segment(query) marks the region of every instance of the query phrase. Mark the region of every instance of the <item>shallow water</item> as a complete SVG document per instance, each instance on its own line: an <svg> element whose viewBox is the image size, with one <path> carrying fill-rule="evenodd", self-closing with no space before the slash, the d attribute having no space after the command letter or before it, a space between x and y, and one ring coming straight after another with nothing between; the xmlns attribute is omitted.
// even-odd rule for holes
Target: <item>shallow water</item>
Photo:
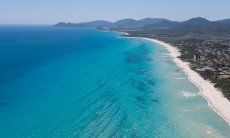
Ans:
<svg viewBox="0 0 230 138"><path fill-rule="evenodd" d="M185 75L171 60L166 49L148 41L134 38L122 38L117 33L101 31L91 28L57 28L45 26L0 26L0 33L0 137L197 137L230 137L230 128L228 124L214 112L209 108L207 102L200 96L197 88L187 80Z"/></svg>

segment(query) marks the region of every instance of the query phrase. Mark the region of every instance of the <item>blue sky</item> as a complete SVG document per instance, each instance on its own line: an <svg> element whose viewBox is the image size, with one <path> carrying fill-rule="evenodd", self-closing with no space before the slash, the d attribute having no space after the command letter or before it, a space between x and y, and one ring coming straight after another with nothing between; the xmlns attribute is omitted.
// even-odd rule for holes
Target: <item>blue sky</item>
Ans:
<svg viewBox="0 0 230 138"><path fill-rule="evenodd" d="M106 20L113 21L126 18L130 18L139 19L147 17L162 18L166 18L174 20L186 20L190 18L199 16L204 17L211 20L216 20L226 18L230 18L230 0L0 0L0 24L53 24L61 21L66 22L79 22L97 20Z"/></svg>

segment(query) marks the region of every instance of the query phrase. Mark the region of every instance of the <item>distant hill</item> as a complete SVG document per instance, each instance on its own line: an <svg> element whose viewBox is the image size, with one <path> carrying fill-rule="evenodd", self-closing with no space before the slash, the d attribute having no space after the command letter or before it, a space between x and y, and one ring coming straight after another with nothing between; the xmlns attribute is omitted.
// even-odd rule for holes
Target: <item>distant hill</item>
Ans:
<svg viewBox="0 0 230 138"><path fill-rule="evenodd" d="M167 28L169 29L164 30L166 34L167 33L171 33L173 35L229 35L230 33L230 22L225 24L222 24L214 21L210 21L204 18L199 17L197 18L193 18L186 21L180 23L174 26Z"/></svg>
<svg viewBox="0 0 230 138"><path fill-rule="evenodd" d="M152 24L146 25L141 27L144 29L159 28L165 28L163 29L176 26L180 24L180 22L172 21L164 19L165 20L159 20L159 21Z"/></svg>
<svg viewBox="0 0 230 138"><path fill-rule="evenodd" d="M156 18L144 18L146 19L136 20L132 19L128 19L120 20L114 23L112 27L113 29L126 28L126 29L129 28L139 28L145 26L159 23L163 21L165 21L168 19Z"/></svg>
<svg viewBox="0 0 230 138"><path fill-rule="evenodd" d="M188 24L195 25L206 24L210 23L210 21L206 19L201 17L196 17L198 18L192 18L188 20L183 22L183 24Z"/></svg>
<svg viewBox="0 0 230 138"><path fill-rule="evenodd" d="M77 25L83 27L97 27L99 26L104 27L108 27L106 28L112 27L113 23L106 21L94 21L92 22L88 22L76 24Z"/></svg>
<svg viewBox="0 0 230 138"><path fill-rule="evenodd" d="M61 22L53 26L58 27L96 27L100 26L101 27L105 27L109 28L112 27L113 23L112 22L104 21L99 21L101 20L97 21L88 22L80 23L65 23Z"/></svg>
<svg viewBox="0 0 230 138"><path fill-rule="evenodd" d="M67 23L61 22L53 26L60 27L96 27L101 26L99 27L116 28L137 28L142 27L147 25L158 24L161 22L165 21L169 21L169 20L161 18L147 18L139 20L131 19L125 19L114 22L114 23L106 21L94 21L90 22L76 23Z"/></svg>
<svg viewBox="0 0 230 138"><path fill-rule="evenodd" d="M139 20L131 19L126 19L120 20L116 22L100 21L87 22L81 23L64 23L62 22L55 25L57 27L105 27L111 30L119 30L131 32L136 33L141 32L147 34L166 35L164 34L173 35L225 35L230 35L230 19L226 19L217 21L210 21L206 19L201 17L196 17L198 18L192 18L186 21L179 22L177 21L172 21L167 19L161 18L147 18Z"/></svg>
<svg viewBox="0 0 230 138"><path fill-rule="evenodd" d="M112 28L135 28L138 24L136 20L132 19L123 19L125 20L120 20L114 23L113 24Z"/></svg>
<svg viewBox="0 0 230 138"><path fill-rule="evenodd" d="M56 27L76 27L76 24L72 23L67 23L61 22L54 25Z"/></svg>
<svg viewBox="0 0 230 138"><path fill-rule="evenodd" d="M215 21L219 23L230 24L230 17L229 19L226 19Z"/></svg>

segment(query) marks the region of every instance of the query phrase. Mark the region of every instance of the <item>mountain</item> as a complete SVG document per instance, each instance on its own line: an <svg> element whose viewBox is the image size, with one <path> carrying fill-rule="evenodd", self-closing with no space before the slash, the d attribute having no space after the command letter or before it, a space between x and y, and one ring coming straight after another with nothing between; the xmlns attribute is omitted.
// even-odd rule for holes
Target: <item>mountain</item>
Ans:
<svg viewBox="0 0 230 138"><path fill-rule="evenodd" d="M112 23L107 21L99 21L101 20L97 21L89 22L81 23L77 24L77 26L86 27L96 27L100 26L103 27L107 27L108 28L112 26Z"/></svg>
<svg viewBox="0 0 230 138"><path fill-rule="evenodd" d="M230 33L230 23L222 24L218 23L214 21L210 21L204 18L199 17L197 18L193 18L181 23L181 24L178 25L169 29L169 31L174 32L181 35L219 35L217 36L225 35L229 35Z"/></svg>
<svg viewBox="0 0 230 138"><path fill-rule="evenodd" d="M148 26L151 27L164 27L183 26L188 26L207 25L213 25L218 23L221 24L230 24L230 19L226 19L215 21L210 21L206 19L201 17L196 17L198 18L192 18L186 21L181 22L173 21L167 19L161 18L145 18L140 20L130 19L125 19L114 22L104 21L100 20L96 21L79 23L67 23L61 22L53 26L60 27L98 27L117 28L115 29L122 28L130 28L128 29L135 28L139 28Z"/></svg>
<svg viewBox="0 0 230 138"><path fill-rule="evenodd" d="M216 22L226 24L230 24L230 17L229 19L225 19L216 21Z"/></svg>
<svg viewBox="0 0 230 138"><path fill-rule="evenodd" d="M86 22L73 24L75 23L64 23L62 22L55 25L57 27L105 27L110 29L111 30L123 31L127 31L130 33L139 31L140 32L144 32L148 34L154 34L159 35L166 34L174 36L183 35L194 35L198 36L203 35L226 35L226 36L230 35L230 19L226 19L217 21L210 21L206 19L201 17L196 17L198 18L192 18L186 21L179 22L177 21L172 21L167 19L161 18L147 18L139 20L131 19L126 19L120 20L116 22L100 21Z"/></svg>
<svg viewBox="0 0 230 138"><path fill-rule="evenodd" d="M61 22L54 25L56 27L76 27L76 24L72 23L67 23Z"/></svg>
<svg viewBox="0 0 230 138"><path fill-rule="evenodd" d="M139 19L139 23L142 25L145 25L158 23L164 21L168 20L167 21L169 20L162 18L145 18L140 20Z"/></svg>
<svg viewBox="0 0 230 138"><path fill-rule="evenodd" d="M112 28L133 28L137 27L137 24L138 26L137 20L131 19L123 19L125 20L120 20L114 23L113 24Z"/></svg>
<svg viewBox="0 0 230 138"><path fill-rule="evenodd" d="M119 29L123 28L127 28L125 29L130 28L128 29L134 28L138 28L143 27L149 25L157 24L163 21L168 21L167 19L159 18L145 18L140 20L128 19L120 20L114 23L112 28L114 29L115 28Z"/></svg>
<svg viewBox="0 0 230 138"><path fill-rule="evenodd" d="M190 25L188 24L197 25L210 23L210 21L206 19L201 17L196 17L198 18L192 18L182 23L186 24Z"/></svg>
<svg viewBox="0 0 230 138"><path fill-rule="evenodd" d="M111 27L113 23L107 21L103 21L100 20L96 21L89 22L79 23L75 23L77 24L71 23L65 23L61 22L53 26L58 27L98 27L98 26L110 28Z"/></svg>
<svg viewBox="0 0 230 138"><path fill-rule="evenodd" d="M65 23L61 22L53 26L58 27L100 27L98 26L103 27L117 29L126 28L130 28L128 29L135 28L139 28L148 25L154 24L158 24L163 21L168 22L169 20L161 18L147 18L139 20L131 19L125 19L114 22L114 23L106 21L95 21L91 22L75 23L77 24L71 23Z"/></svg>
<svg viewBox="0 0 230 138"><path fill-rule="evenodd" d="M154 28L167 28L176 26L180 24L180 22L172 21L164 19L165 20L159 20L158 22L154 22L153 24L146 25L141 28L143 28L147 29Z"/></svg>

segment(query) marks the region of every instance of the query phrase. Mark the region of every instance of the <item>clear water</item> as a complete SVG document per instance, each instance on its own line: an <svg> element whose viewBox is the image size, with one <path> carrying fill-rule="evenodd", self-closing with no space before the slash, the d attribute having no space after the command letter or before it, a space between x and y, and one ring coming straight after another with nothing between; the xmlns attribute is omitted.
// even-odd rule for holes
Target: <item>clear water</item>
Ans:
<svg viewBox="0 0 230 138"><path fill-rule="evenodd" d="M230 128L228 124L214 112L209 108L207 103L198 93L198 89L186 79L185 75L171 60L165 48L144 40L131 38L122 38L116 33L101 31L91 28L57 28L45 26L0 26L0 137L114 137L192 137L196 138L203 137L230 137Z"/></svg>

